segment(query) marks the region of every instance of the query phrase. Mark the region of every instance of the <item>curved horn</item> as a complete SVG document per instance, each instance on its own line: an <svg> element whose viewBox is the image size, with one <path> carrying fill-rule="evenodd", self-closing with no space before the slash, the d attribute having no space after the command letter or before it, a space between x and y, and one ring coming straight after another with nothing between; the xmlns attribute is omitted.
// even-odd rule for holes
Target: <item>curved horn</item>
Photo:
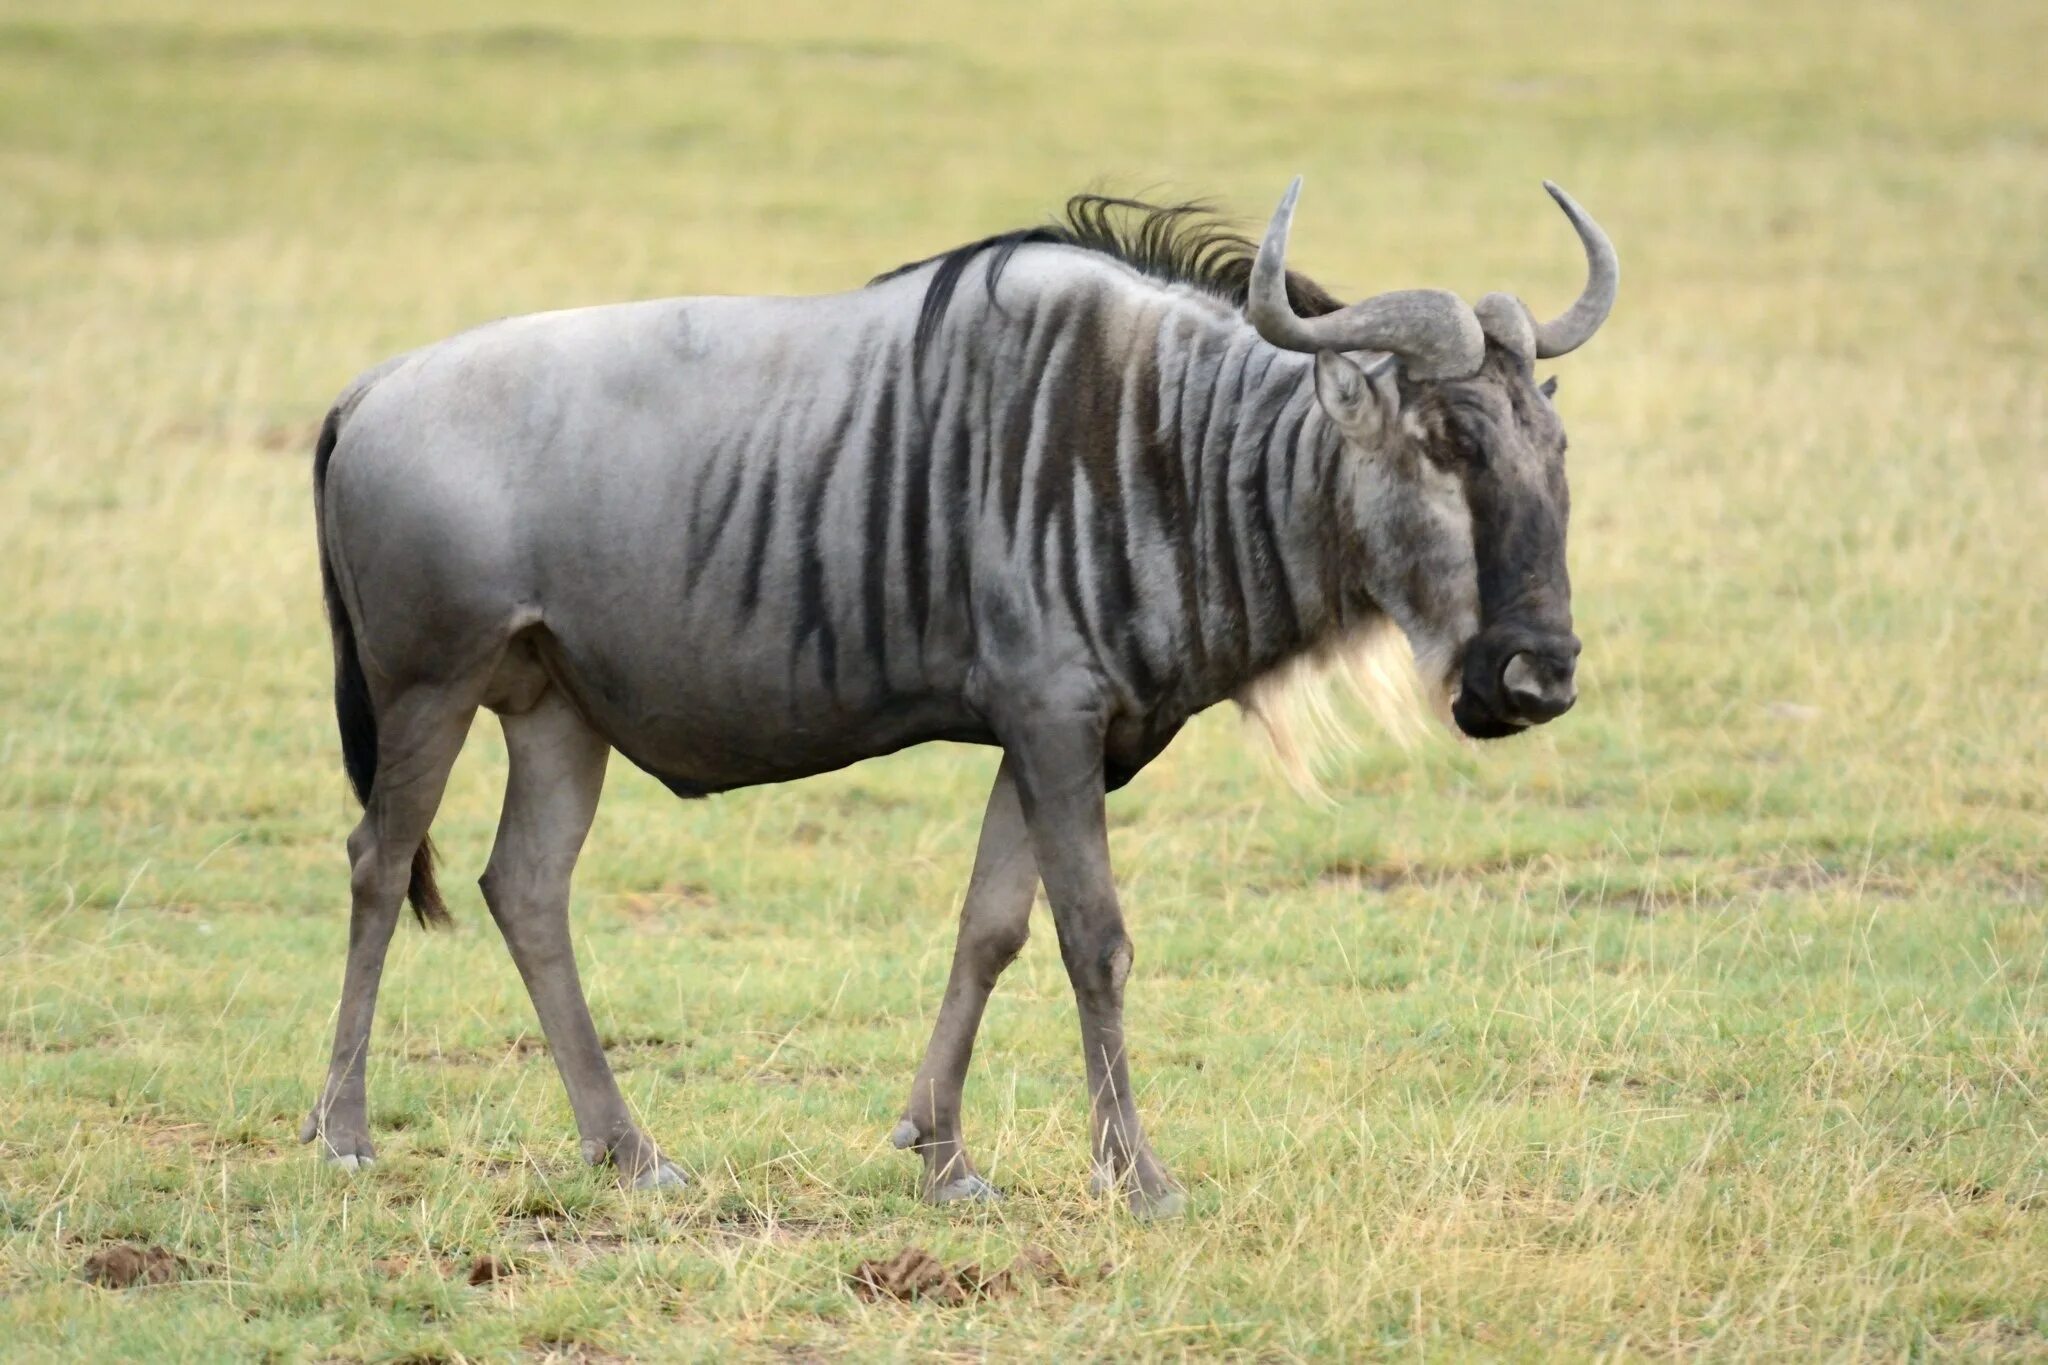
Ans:
<svg viewBox="0 0 2048 1365"><path fill-rule="evenodd" d="M1544 359L1560 356L1579 348L1594 335L1607 318L1617 297L1619 273L1618 257L1613 244L1596 222L1560 187L1546 179L1544 186L1571 222L1582 243L1588 262L1588 280L1581 294L1572 306L1552 321L1535 324L1536 357Z"/></svg>
<svg viewBox="0 0 2048 1365"><path fill-rule="evenodd" d="M1383 351L1399 355L1409 376L1420 379L1465 377L1477 371L1484 357L1484 335L1472 310L1454 294L1439 290L1405 290L1381 294L1322 317L1301 318L1287 300L1285 255L1293 211L1303 182L1297 176L1280 202L1254 261L1248 288L1246 315L1261 337L1273 345L1295 351Z"/></svg>

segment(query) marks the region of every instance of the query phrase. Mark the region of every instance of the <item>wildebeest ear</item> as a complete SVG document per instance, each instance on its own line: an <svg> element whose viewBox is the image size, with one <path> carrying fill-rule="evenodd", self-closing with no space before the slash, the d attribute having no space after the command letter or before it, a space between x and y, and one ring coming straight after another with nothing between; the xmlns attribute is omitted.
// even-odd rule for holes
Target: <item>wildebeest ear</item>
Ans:
<svg viewBox="0 0 2048 1365"><path fill-rule="evenodd" d="M1381 362L1368 369L1341 352L1323 351L1317 353L1315 364L1315 387L1318 400L1329 415L1342 426L1352 428L1376 426L1398 406L1398 390L1393 380L1391 362Z"/></svg>
<svg viewBox="0 0 2048 1365"><path fill-rule="evenodd" d="M1540 392L1548 399L1554 398L1558 387L1558 376L1552 375L1544 380L1540 386Z"/></svg>

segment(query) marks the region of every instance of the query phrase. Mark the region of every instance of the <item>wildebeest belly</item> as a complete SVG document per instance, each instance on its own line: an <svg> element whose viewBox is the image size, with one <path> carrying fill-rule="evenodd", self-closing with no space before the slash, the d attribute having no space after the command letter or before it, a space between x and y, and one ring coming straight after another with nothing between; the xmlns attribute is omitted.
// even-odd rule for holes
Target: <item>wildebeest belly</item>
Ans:
<svg viewBox="0 0 2048 1365"><path fill-rule="evenodd" d="M871 675L824 682L814 651L791 653L785 642L750 641L746 633L697 636L649 624L642 630L586 623L549 613L537 644L547 670L615 749L684 797L810 776L935 739L992 744L994 735L957 693L890 685Z"/></svg>

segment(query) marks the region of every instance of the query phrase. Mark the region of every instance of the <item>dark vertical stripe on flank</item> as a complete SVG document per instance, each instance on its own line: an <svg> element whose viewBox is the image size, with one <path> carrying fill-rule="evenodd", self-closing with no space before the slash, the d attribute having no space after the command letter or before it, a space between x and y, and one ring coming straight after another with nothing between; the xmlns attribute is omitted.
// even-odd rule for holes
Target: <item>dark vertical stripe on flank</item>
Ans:
<svg viewBox="0 0 2048 1365"><path fill-rule="evenodd" d="M1030 483L1029 517L1020 530L1027 539L1027 563L1031 574L1042 581L1046 570L1046 544L1050 523L1072 478L1075 433L1069 412L1074 384L1087 382L1074 363L1076 321L1070 308L1055 308L1036 334L1044 340L1042 350L1033 349L1021 378L1029 413L1029 423L1020 459Z"/></svg>
<svg viewBox="0 0 2048 1365"><path fill-rule="evenodd" d="M797 610L797 632L792 657L792 673L800 660L802 649L814 636L818 639L820 669L827 691L836 696L838 667L836 638L824 585L824 565L818 542L821 516L832 473L831 460L814 472L795 530L801 539Z"/></svg>
<svg viewBox="0 0 2048 1365"><path fill-rule="evenodd" d="M809 479L797 517L791 529L797 537L798 574L795 631L790 660L792 679L800 665L803 649L815 635L818 642L820 672L827 691L836 697L838 672L837 637L825 584L825 572L820 540L823 510L833 477L843 458L848 457L847 441L858 412L847 405L836 416L832 428L815 452L806 471ZM849 359L856 373L867 372L867 354L863 352Z"/></svg>
<svg viewBox="0 0 2048 1365"><path fill-rule="evenodd" d="M1192 546L1199 543L1203 527L1205 465L1208 457L1205 443L1213 388L1216 382L1214 362L1202 337L1189 338L1189 349L1183 364L1179 393L1178 453L1181 467L1180 472L1188 514L1187 539ZM1203 554L1194 555L1196 596L1206 598Z"/></svg>
<svg viewBox="0 0 2048 1365"><path fill-rule="evenodd" d="M1238 496L1248 514L1242 534L1256 596L1254 620L1255 633L1264 639L1261 650L1286 649L1293 644L1298 625L1287 585L1284 551L1274 517L1269 493L1271 461L1274 447L1287 420L1291 393L1269 382L1274 351L1262 351L1253 390L1245 406L1250 429L1242 436L1239 462L1245 467Z"/></svg>
<svg viewBox="0 0 2048 1365"><path fill-rule="evenodd" d="M1122 628L1138 604L1130 552L1135 529L1129 524L1130 509L1116 484L1095 480L1089 485L1094 505L1091 547L1096 570L1096 593L1098 609L1110 629Z"/></svg>
<svg viewBox="0 0 2048 1365"><path fill-rule="evenodd" d="M1214 643L1210 637L1209 607L1212 595L1211 557L1207 541L1207 486L1209 453L1207 446L1213 390L1218 382L1216 368L1220 362L1208 334L1199 332L1189 340L1188 361L1183 371L1180 398L1179 456L1186 508L1185 530L1181 542L1185 549L1184 561L1190 571L1185 581L1191 586L1187 618L1196 653L1206 674L1212 665Z"/></svg>
<svg viewBox="0 0 2048 1365"><path fill-rule="evenodd" d="M874 415L861 456L865 492L860 551L863 557L862 617L864 645L868 663L878 684L885 688L888 680L886 630L888 606L888 576L892 563L889 540L889 513L897 436L894 378L885 374L879 378Z"/></svg>
<svg viewBox="0 0 2048 1365"><path fill-rule="evenodd" d="M1168 422L1164 413L1152 448L1150 466L1156 477L1162 534L1173 553L1180 614L1180 645L1188 652L1193 672L1199 677L1208 676L1208 648L1201 620L1201 577L1195 542L1196 517L1186 468L1199 460L1199 450L1186 442L1190 403L1189 380L1201 357L1190 355L1183 336L1175 350L1178 371L1169 380L1161 376L1161 392L1172 394L1172 421Z"/></svg>
<svg viewBox="0 0 2048 1365"><path fill-rule="evenodd" d="M970 354L962 347L954 371L949 371L949 390L941 406L940 429L933 439L944 442L939 452L944 468L945 487L926 526L934 556L931 572L943 594L960 594L968 583L967 546L978 518L972 502L972 482L974 467L974 370Z"/></svg>
<svg viewBox="0 0 2048 1365"><path fill-rule="evenodd" d="M972 466L975 482L975 516L978 527L983 533L1000 528L1002 483L998 428L999 412L994 382L984 382L976 386L976 414L969 433L977 454ZM998 349L994 360L996 369L1015 369L1006 350Z"/></svg>
<svg viewBox="0 0 2048 1365"><path fill-rule="evenodd" d="M976 537L987 532L993 521L990 504L996 482L993 426L994 416L993 383L987 381L976 365L978 356L968 360L968 374L962 400L962 437L968 457L961 471L963 497L972 502L971 511L963 515L963 521L974 526ZM960 548L972 555L971 539Z"/></svg>
<svg viewBox="0 0 2048 1365"><path fill-rule="evenodd" d="M939 439L935 421L916 427L902 426L902 497L894 503L898 511L895 541L903 560L902 569L911 628L921 657L929 613L930 583L930 546L929 525L934 446ZM933 403L934 415L943 410L943 395Z"/></svg>
<svg viewBox="0 0 2048 1365"><path fill-rule="evenodd" d="M1013 544L1019 528L1025 471L1032 435L1035 386L1042 381L1033 344L1036 338L1038 317L1035 307L1025 325L1025 333L1018 348L1021 355L1006 384L1007 398L999 412L990 414L995 424L991 429L989 458L994 465L1000 493L999 513L1005 534ZM998 323L1006 329L1014 324Z"/></svg>
<svg viewBox="0 0 2048 1365"><path fill-rule="evenodd" d="M695 502L691 528L692 542L689 556L687 589L695 586L714 555L730 522L742 488L743 461L735 459L727 475L723 492L715 510L706 516L707 506L701 501Z"/></svg>
<svg viewBox="0 0 2048 1365"><path fill-rule="evenodd" d="M1232 666L1242 666L1249 639L1246 596L1239 575L1231 506L1230 461L1235 434L1232 418L1241 393L1245 356L1226 354L1219 367L1204 424L1202 459L1204 474L1201 547L1204 559L1210 566L1218 618L1229 632L1227 657Z"/></svg>
<svg viewBox="0 0 2048 1365"><path fill-rule="evenodd" d="M1039 452L1035 467L1029 521L1023 532L1030 538L1029 565L1031 573L1043 575L1046 566L1045 543L1048 532L1074 484L1071 438L1058 413L1048 413L1042 428L1034 434L1033 444Z"/></svg>
<svg viewBox="0 0 2048 1365"><path fill-rule="evenodd" d="M1296 500L1309 506L1291 514L1298 519L1313 511L1321 515L1325 533L1319 582L1326 607L1341 619L1348 599L1343 547L1352 545L1354 533L1342 520L1350 505L1340 484L1346 463L1342 435L1311 395L1305 406L1304 432L1306 449L1298 452L1296 459L1302 462L1302 475L1294 481Z"/></svg>
<svg viewBox="0 0 2048 1365"><path fill-rule="evenodd" d="M1143 396L1125 394L1124 368L1120 366L1100 317L1091 320L1089 349L1074 412L1079 433L1077 459L1092 506L1092 516L1076 534L1087 534L1097 630L1117 645L1119 658L1142 653L1132 619L1138 600L1130 556L1139 531L1132 523L1133 505L1123 486L1121 454L1125 437L1124 410L1127 403L1140 403L1149 409L1155 401L1148 353L1135 386ZM1082 504L1077 492L1072 511L1079 523Z"/></svg>
<svg viewBox="0 0 2048 1365"><path fill-rule="evenodd" d="M1144 653L1144 634L1136 621L1137 596L1127 548L1134 529L1127 524L1129 507L1114 495L1116 487L1092 480L1076 482L1075 500L1068 513L1078 528L1075 535L1088 534L1096 624L1090 639L1099 657L1106 655L1124 685L1144 703L1157 702L1157 678ZM1082 522L1082 493L1085 488L1093 505L1091 520Z"/></svg>
<svg viewBox="0 0 2048 1365"><path fill-rule="evenodd" d="M767 453L766 467L760 473L751 514L752 538L741 591L741 609L750 616L759 604L768 547L775 522L780 461L773 450Z"/></svg>
<svg viewBox="0 0 2048 1365"><path fill-rule="evenodd" d="M1266 476L1267 508L1275 514L1276 523L1298 527L1297 513L1292 496L1292 472L1296 461L1311 458L1303 448L1303 435L1315 400L1312 391L1298 392L1292 401L1292 418L1277 425L1278 439L1268 447L1275 452ZM1299 565L1293 553L1304 539L1298 534L1280 541L1280 561L1289 609L1296 623L1297 642L1305 646L1322 624L1321 619L1312 622L1303 614L1302 572L1305 566L1307 580L1313 584L1320 564ZM1319 536L1310 535L1310 544L1327 545ZM1330 508L1313 509L1320 516L1329 515ZM1327 553L1317 558L1335 558Z"/></svg>
<svg viewBox="0 0 2048 1365"><path fill-rule="evenodd" d="M1252 568L1251 578L1257 593L1253 624L1256 647L1263 663L1292 651L1301 643L1302 625L1289 583L1283 548L1270 504L1269 461L1282 413L1261 412L1256 444L1249 454L1251 467L1239 490L1239 498L1245 503L1249 521L1245 545Z"/></svg>

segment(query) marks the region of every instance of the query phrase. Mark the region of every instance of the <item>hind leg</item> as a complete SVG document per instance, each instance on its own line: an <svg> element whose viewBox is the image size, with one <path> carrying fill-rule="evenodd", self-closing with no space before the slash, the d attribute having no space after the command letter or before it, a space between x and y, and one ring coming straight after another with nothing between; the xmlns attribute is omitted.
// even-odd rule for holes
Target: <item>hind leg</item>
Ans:
<svg viewBox="0 0 2048 1365"><path fill-rule="evenodd" d="M510 760L510 775L496 842L480 886L530 995L572 1106L586 1162L614 1164L624 1182L638 1189L681 1184L685 1177L634 1123L610 1069L587 1008L573 952L567 914L572 872L601 793L610 747L557 690L550 689L529 711L502 716Z"/></svg>
<svg viewBox="0 0 2048 1365"><path fill-rule="evenodd" d="M362 818L348 839L352 898L348 953L328 1075L320 1099L301 1128L301 1141L321 1140L325 1160L351 1172L375 1158L367 1121L365 1074L369 1041L385 956L410 880L413 857L425 839L474 713L474 703L442 689L421 687L401 695L380 714L377 776Z"/></svg>

